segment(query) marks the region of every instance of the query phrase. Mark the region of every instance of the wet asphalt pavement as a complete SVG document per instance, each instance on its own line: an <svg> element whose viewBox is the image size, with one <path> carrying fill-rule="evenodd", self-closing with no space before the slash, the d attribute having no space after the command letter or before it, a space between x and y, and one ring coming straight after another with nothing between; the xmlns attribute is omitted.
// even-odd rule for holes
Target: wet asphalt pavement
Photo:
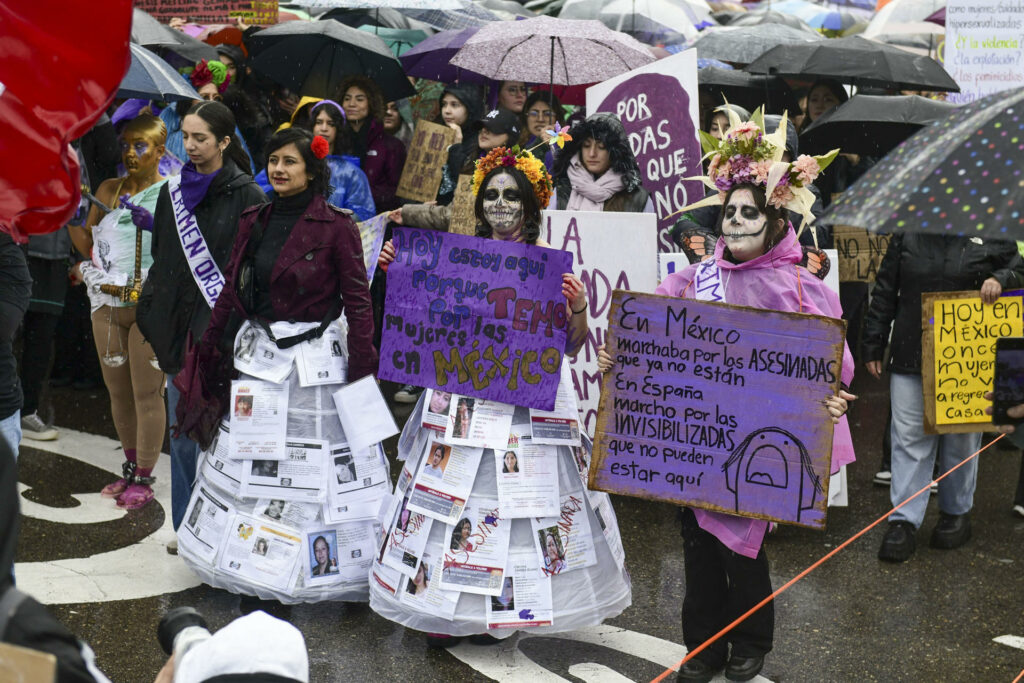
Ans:
<svg viewBox="0 0 1024 683"><path fill-rule="evenodd" d="M919 535L917 555L903 565L883 564L875 558L885 525L879 525L784 593L777 603L775 645L762 674L774 681L1012 681L1024 667L1024 546L1024 520L1010 513L1021 453L991 448L982 454L973 518L975 536L966 547L948 552L929 549L926 541L938 514L934 499ZM572 637L544 636L511 639L491 648L465 644L452 652L427 649L422 635L381 619L365 605L326 603L279 608L273 613L294 623L305 635L310 657L312 681L431 681L544 680L543 671L569 681L649 681L662 672L681 641L679 613L683 589L682 550L674 507L625 497L613 497L633 583L633 605L605 628ZM53 604L53 613L95 649L100 667L116 682L150 682L165 661L154 634L159 617L172 606L193 605L218 629L239 615L239 597L220 590L198 586L175 592L124 600L111 590L109 601ZM888 398L884 383L861 377L853 389L861 396L849 413L859 461L849 469L850 507L830 509L827 532L781 526L766 542L773 583L777 588L890 509L888 490L870 483L877 469ZM114 520L69 524L24 515L18 562L38 562L88 557L134 546L160 530L170 506L168 498ZM94 464L111 458L92 442L61 456L23 443L20 462L23 499L51 508L72 509L80 503L70 495L95 493L114 476ZM105 391L52 390L57 425L115 439ZM118 583L144 586L153 579L129 563L101 568L124 577ZM396 419L401 426L410 407L395 406ZM151 538L141 552L165 553ZM1016 636L1017 647L993 641L1000 636Z"/></svg>

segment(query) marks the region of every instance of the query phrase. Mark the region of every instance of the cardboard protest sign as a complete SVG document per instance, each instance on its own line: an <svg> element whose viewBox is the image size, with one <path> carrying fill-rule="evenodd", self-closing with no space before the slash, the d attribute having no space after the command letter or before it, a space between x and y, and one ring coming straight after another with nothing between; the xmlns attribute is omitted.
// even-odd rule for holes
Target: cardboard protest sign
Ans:
<svg viewBox="0 0 1024 683"><path fill-rule="evenodd" d="M1024 56L1024 34L1021 32L1020 3L1009 3L1002 0L949 0L946 6L946 30L944 46L940 47L940 60L944 57L944 67L962 89L959 93L948 93L947 101L959 104L970 102L990 94L1004 90L1024 86L1024 72L1021 68L1021 61Z"/></svg>
<svg viewBox="0 0 1024 683"><path fill-rule="evenodd" d="M389 212L384 212L362 222L356 223L359 229L363 252L364 262L366 267L368 280L372 281L379 255L383 245L383 240L388 222Z"/></svg>
<svg viewBox="0 0 1024 683"><path fill-rule="evenodd" d="M250 25L272 25L278 23L278 0L221 0L217 2L206 0L136 0L133 5L165 23L172 18L184 18L191 22L201 24L233 24L237 18Z"/></svg>
<svg viewBox="0 0 1024 683"><path fill-rule="evenodd" d="M706 194L700 181L683 179L702 174L700 159L702 155L697 135L699 129L696 51L689 50L644 66L598 84L587 89L587 112L609 112L617 114L624 125L632 150L637 158L644 187L649 191L658 216L658 249L663 252L676 251L668 232L679 216L670 216L686 205L702 199Z"/></svg>
<svg viewBox="0 0 1024 683"><path fill-rule="evenodd" d="M381 349L380 378L404 384L436 388L462 395L546 410L554 408L569 316L561 290L563 273L572 271L572 254L552 249L418 229L403 228L394 230L395 261L389 266Z"/></svg>
<svg viewBox="0 0 1024 683"><path fill-rule="evenodd" d="M607 346L615 350L616 366L607 374L602 390L589 483L595 489L814 528L824 528L834 426L822 402L839 390L846 322L822 316L781 312L616 290L612 302Z"/></svg>
<svg viewBox="0 0 1024 683"><path fill-rule="evenodd" d="M983 410L992 403L984 399L984 393L992 389L995 369L995 344L998 337L1024 335L1024 299L1017 290L1006 293L992 305L982 304L978 291L927 293L922 294L922 379L925 412L924 427L926 433L959 433L991 431L991 418Z"/></svg>
<svg viewBox="0 0 1024 683"><path fill-rule="evenodd" d="M451 128L420 119L416 125L413 136L409 144L408 152L396 192L398 196L413 202L427 202L435 199L442 180L443 169L447 159L449 146L454 142L455 133Z"/></svg>
<svg viewBox="0 0 1024 683"><path fill-rule="evenodd" d="M597 368L596 348L604 342L613 289L627 289L652 292L657 286L657 232L656 217L652 214L603 212L545 211L543 215L541 237L555 248L572 253L587 294L588 337L583 349L569 363L584 428L592 434L596 421L601 375Z"/></svg>
<svg viewBox="0 0 1024 683"><path fill-rule="evenodd" d="M874 282L879 267L887 249L892 235L874 233L861 228L846 226L835 226L833 230L834 242L838 255L838 273L840 282Z"/></svg>
<svg viewBox="0 0 1024 683"><path fill-rule="evenodd" d="M474 206L474 197L471 186L472 174L459 175L451 207L449 227L449 233L468 235L475 235L476 222Z"/></svg>

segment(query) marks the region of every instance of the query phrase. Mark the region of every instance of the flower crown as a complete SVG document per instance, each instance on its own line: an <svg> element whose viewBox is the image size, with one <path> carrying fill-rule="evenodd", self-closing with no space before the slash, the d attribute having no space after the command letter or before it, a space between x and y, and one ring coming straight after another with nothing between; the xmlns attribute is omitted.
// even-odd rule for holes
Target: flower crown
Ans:
<svg viewBox="0 0 1024 683"><path fill-rule="evenodd" d="M704 131L698 132L704 155L701 160L710 159L707 175L687 179L701 180L706 186L719 192L679 210L686 211L700 207L722 203L728 191L737 185L750 184L764 187L767 203L779 209L786 209L804 216L800 229L814 220L811 212L814 196L808 187L839 153L839 148L819 156L799 155L795 161L787 162L782 159L786 150L787 114L783 114L776 133L764 134L764 116L760 108L753 113L749 121L742 123L734 111L726 107L725 112L729 119L729 127L720 141Z"/></svg>
<svg viewBox="0 0 1024 683"><path fill-rule="evenodd" d="M484 179L489 172L496 168L504 166L516 168L523 172L531 184L535 195L541 208L547 207L552 194L551 177L542 161L533 156L529 151L523 151L517 145L510 149L503 146L499 146L477 161L472 180L472 190L474 197L478 194Z"/></svg>
<svg viewBox="0 0 1024 683"><path fill-rule="evenodd" d="M203 59L197 64L189 75L190 80L194 88L198 89L209 83L216 85L220 94L224 93L231 81L230 75L227 71L227 67L221 61Z"/></svg>

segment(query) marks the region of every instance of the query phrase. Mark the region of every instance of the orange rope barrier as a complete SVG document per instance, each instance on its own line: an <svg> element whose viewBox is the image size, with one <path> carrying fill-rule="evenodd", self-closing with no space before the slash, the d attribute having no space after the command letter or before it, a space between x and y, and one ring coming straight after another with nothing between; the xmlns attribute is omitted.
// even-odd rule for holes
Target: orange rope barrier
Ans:
<svg viewBox="0 0 1024 683"><path fill-rule="evenodd" d="M667 669L654 679L650 683L661 683L671 674L678 671L680 667L719 639L786 590L876 526L887 519L891 514L930 489L932 482L930 483L858 532L794 577L782 586L699 646L690 652L673 667ZM940 481L990 447L1006 435L1002 434L937 478L935 482ZM1012 682L1019 683L1024 677L1024 671Z"/></svg>
<svg viewBox="0 0 1024 683"><path fill-rule="evenodd" d="M1020 683L1023 679L1024 681L1024 671L1023 669L1014 680L1012 683Z"/></svg>

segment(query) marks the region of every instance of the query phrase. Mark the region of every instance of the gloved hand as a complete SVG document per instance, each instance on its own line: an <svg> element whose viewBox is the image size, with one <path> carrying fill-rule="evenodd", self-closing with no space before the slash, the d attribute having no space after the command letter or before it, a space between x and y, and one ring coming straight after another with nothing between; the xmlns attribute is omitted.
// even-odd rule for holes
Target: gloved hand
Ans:
<svg viewBox="0 0 1024 683"><path fill-rule="evenodd" d="M131 214L133 223L142 230L149 232L153 230L154 217L152 213L143 207L134 204L129 201L130 196L126 194L119 198L121 207L129 210Z"/></svg>

